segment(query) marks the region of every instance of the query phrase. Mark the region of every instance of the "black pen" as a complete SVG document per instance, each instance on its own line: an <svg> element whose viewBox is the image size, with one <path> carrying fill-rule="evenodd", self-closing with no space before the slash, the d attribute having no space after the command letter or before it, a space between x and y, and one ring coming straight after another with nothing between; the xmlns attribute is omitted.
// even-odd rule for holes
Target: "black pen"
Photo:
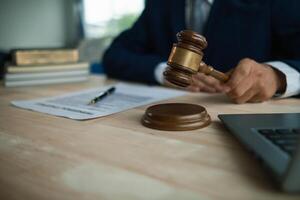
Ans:
<svg viewBox="0 0 300 200"><path fill-rule="evenodd" d="M88 105L91 105L96 103L105 97L111 94L115 91L116 88L114 86L101 93L99 94L101 95L99 95L90 101Z"/></svg>

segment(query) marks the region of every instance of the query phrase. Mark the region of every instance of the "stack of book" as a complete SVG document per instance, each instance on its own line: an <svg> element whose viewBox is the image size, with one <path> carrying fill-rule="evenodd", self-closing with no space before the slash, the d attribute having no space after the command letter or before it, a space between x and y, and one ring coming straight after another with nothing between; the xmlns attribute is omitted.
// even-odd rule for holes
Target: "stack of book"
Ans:
<svg viewBox="0 0 300 200"><path fill-rule="evenodd" d="M6 65L6 73L4 79L5 86L10 87L16 86L37 85L60 83L66 83L73 82L84 81L88 79L89 71L89 63L79 62L79 54L77 49L51 49L45 50L41 49L39 50L16 50L12 51L12 62Z"/></svg>

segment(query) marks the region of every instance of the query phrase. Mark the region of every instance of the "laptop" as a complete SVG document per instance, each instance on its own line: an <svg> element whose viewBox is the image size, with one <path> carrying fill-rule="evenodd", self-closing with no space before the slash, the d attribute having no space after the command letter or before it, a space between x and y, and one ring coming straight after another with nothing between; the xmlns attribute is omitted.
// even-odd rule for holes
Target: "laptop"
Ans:
<svg viewBox="0 0 300 200"><path fill-rule="evenodd" d="M228 129L233 134L245 145L245 147L255 154L258 159L261 160L273 177L278 186L285 192L300 192L300 113L279 113L277 114L222 114L218 116Z"/></svg>

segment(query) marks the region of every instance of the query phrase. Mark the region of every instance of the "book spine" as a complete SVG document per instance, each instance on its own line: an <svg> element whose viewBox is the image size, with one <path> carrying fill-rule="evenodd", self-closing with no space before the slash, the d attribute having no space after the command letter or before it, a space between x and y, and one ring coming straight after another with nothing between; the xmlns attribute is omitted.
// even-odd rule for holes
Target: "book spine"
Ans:
<svg viewBox="0 0 300 200"><path fill-rule="evenodd" d="M6 68L6 72L9 73L32 73L43 72L62 71L76 70L83 69L89 69L89 64L87 63L76 63L72 64L68 64L52 65L45 65L41 66L37 65L33 66L32 65L28 66L21 66L23 67L17 66L7 66Z"/></svg>
<svg viewBox="0 0 300 200"><path fill-rule="evenodd" d="M79 54L77 49L73 49L71 50L20 50L15 51L12 56L14 64L19 65L17 66L28 65L32 65L53 64L74 63L78 62L79 58Z"/></svg>
<svg viewBox="0 0 300 200"><path fill-rule="evenodd" d="M57 78L61 77L80 76L88 76L89 72L88 70L75 70L73 71L54 72L37 73L33 73L15 74L6 74L5 77L5 81L13 81L30 80L38 79Z"/></svg>
<svg viewBox="0 0 300 200"><path fill-rule="evenodd" d="M42 85L51 84L68 83L76 82L80 82L88 80L88 76L78 76L80 77L73 76L75 77L71 77L57 78L52 79L34 80L16 81L5 81L5 83L4 83L6 87L26 86Z"/></svg>

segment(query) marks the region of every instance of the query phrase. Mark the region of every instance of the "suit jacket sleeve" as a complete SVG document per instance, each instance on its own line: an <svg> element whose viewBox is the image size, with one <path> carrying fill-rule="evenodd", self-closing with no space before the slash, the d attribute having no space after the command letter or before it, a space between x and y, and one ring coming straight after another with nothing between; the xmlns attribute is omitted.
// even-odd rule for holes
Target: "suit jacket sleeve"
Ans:
<svg viewBox="0 0 300 200"><path fill-rule="evenodd" d="M133 81L144 82L152 84L156 82L154 75L154 70L157 64L163 61L165 59L154 52L151 43L152 38L149 32L150 27L148 22L150 19L150 9L153 13L152 5L147 0L146 6L144 10L141 15L135 23L131 29L125 31L118 36L104 54L103 59L103 63L105 71L107 75L115 78Z"/></svg>
<svg viewBox="0 0 300 200"><path fill-rule="evenodd" d="M286 63L300 72L300 14L299 10L300 6L300 1L296 0L283 1L281 0L274 0L272 6L272 27L274 31L274 34L272 39L277 46L278 50L286 54L282 55L288 59L281 60Z"/></svg>

